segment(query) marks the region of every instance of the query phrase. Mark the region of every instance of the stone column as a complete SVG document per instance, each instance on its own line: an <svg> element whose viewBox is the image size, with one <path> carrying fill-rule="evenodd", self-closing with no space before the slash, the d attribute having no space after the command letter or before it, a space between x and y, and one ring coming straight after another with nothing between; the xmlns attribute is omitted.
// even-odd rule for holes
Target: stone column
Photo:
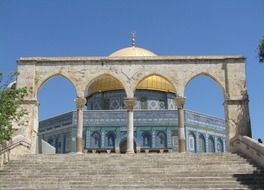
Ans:
<svg viewBox="0 0 264 190"><path fill-rule="evenodd" d="M180 153L185 152L185 135L184 118L184 109L185 97L179 97L181 96L177 97L176 98L176 103L178 110L178 131L179 147L179 151Z"/></svg>
<svg viewBox="0 0 264 190"><path fill-rule="evenodd" d="M136 103L136 99L134 98L125 98L124 101L125 107L127 108L128 114L128 122L127 139L127 152L125 153L132 154L134 153L134 128L133 111L134 107Z"/></svg>
<svg viewBox="0 0 264 190"><path fill-rule="evenodd" d="M226 142L224 138L221 138L223 143L223 152L226 152Z"/></svg>
<svg viewBox="0 0 264 190"><path fill-rule="evenodd" d="M189 141L190 143L189 135L189 131L187 127L186 129L186 135L187 133L186 138L186 143L185 141L186 145L186 150L187 152L191 150L189 149L190 147ZM194 140L195 140L195 139L194 138Z"/></svg>
<svg viewBox="0 0 264 190"><path fill-rule="evenodd" d="M197 129L195 132L195 152L199 152L199 135Z"/></svg>
<svg viewBox="0 0 264 190"><path fill-rule="evenodd" d="M214 137L214 147L216 153L217 151L217 139L215 135Z"/></svg>
<svg viewBox="0 0 264 190"><path fill-rule="evenodd" d="M209 152L209 148L208 139L208 135L206 131L205 138L205 152Z"/></svg>
<svg viewBox="0 0 264 190"><path fill-rule="evenodd" d="M82 153L83 147L82 148L83 134L83 109L86 102L86 99L84 98L79 97L75 99L76 106L77 110L77 130L76 147L76 152L78 153Z"/></svg>

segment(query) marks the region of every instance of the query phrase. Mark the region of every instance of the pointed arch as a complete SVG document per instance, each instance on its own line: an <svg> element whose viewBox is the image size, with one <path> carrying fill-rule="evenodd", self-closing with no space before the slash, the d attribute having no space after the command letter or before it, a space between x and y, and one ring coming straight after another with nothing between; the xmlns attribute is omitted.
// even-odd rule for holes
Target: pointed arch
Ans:
<svg viewBox="0 0 264 190"><path fill-rule="evenodd" d="M224 147L223 140L219 137L218 137L216 142L217 152L224 152Z"/></svg>
<svg viewBox="0 0 264 190"><path fill-rule="evenodd" d="M76 95L77 96L79 96L80 95L77 90L76 85L74 81L75 80L70 79L72 78L66 75L68 74L63 73L65 74L59 73L53 73L53 74L43 77L41 81L40 79L36 85L36 89L35 96L37 97L39 92L40 92L41 89L47 82L48 81L52 79L57 77L61 77L65 79L67 82L68 80L73 87Z"/></svg>
<svg viewBox="0 0 264 190"><path fill-rule="evenodd" d="M184 96L188 98L187 99L185 105L186 109L196 110L196 112L206 113L208 115L214 115L217 117L222 118L226 117L226 110L224 102L226 99L226 95L223 86L212 75L206 74L202 72L191 77L186 84L184 91Z"/></svg>
<svg viewBox="0 0 264 190"><path fill-rule="evenodd" d="M152 144L152 136L150 132L151 131L144 131L141 136L142 140L142 147L145 147L150 148Z"/></svg>
<svg viewBox="0 0 264 190"><path fill-rule="evenodd" d="M105 140L107 147L115 147L116 135L114 131L111 131L107 132L105 136Z"/></svg>
<svg viewBox="0 0 264 190"><path fill-rule="evenodd" d="M201 152L206 152L206 139L204 134L199 134L198 139L198 152L203 153Z"/></svg>
<svg viewBox="0 0 264 190"><path fill-rule="evenodd" d="M156 135L156 143L155 143L158 148L166 148L167 146L167 136L165 131L158 131Z"/></svg>
<svg viewBox="0 0 264 190"><path fill-rule="evenodd" d="M200 76L204 76L210 79L211 80L213 80L221 90L222 93L224 98L226 97L226 92L225 88L221 82L219 81L222 81L218 79L209 73L207 72L201 72L192 76L185 82L184 87L184 95L185 93L186 87L188 86L190 82L194 80L196 78Z"/></svg>
<svg viewBox="0 0 264 190"><path fill-rule="evenodd" d="M194 132L193 131L189 131L188 137L189 143L188 144L189 148L188 146L189 151L193 152L197 152L196 138L197 138Z"/></svg>
<svg viewBox="0 0 264 190"><path fill-rule="evenodd" d="M101 133L98 131L94 131L91 135L91 147L94 148L101 148Z"/></svg>

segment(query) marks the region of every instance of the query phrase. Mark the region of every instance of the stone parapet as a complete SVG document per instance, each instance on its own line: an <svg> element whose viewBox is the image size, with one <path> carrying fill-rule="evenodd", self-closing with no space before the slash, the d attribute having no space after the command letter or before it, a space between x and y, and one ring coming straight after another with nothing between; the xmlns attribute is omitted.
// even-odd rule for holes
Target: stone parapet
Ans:
<svg viewBox="0 0 264 190"><path fill-rule="evenodd" d="M30 149L32 144L31 144L30 140L25 137L21 135L17 135L13 137L11 141L7 142L4 144L0 146L0 167L7 163L11 160L13 160L20 156L20 155L27 154L31 153Z"/></svg>
<svg viewBox="0 0 264 190"><path fill-rule="evenodd" d="M230 151L233 152L244 155L245 156L253 160L259 165L264 168L264 144L260 143L257 141L249 137L245 136L238 136L238 137L230 142Z"/></svg>

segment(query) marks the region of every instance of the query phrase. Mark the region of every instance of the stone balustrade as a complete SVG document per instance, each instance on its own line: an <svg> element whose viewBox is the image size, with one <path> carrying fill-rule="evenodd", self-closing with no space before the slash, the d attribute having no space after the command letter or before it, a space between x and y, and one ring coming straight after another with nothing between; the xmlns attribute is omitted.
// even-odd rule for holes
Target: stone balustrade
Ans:
<svg viewBox="0 0 264 190"><path fill-rule="evenodd" d="M238 136L237 138L232 141L231 140L230 148L232 152L237 152L235 153L241 154L247 157L248 157L256 162L256 163L264 168L264 144L260 143L257 141L249 137L245 136Z"/></svg>

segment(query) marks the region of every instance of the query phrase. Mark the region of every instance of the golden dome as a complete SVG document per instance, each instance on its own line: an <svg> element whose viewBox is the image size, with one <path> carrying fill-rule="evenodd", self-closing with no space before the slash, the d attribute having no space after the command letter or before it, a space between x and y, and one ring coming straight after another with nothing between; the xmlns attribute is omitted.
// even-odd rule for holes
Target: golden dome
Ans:
<svg viewBox="0 0 264 190"><path fill-rule="evenodd" d="M141 57L142 55L142 57L146 56L144 57L153 56L157 56L157 55L150 51L145 49L133 46L130 47L121 49L116 51L110 55L108 56L111 57Z"/></svg>
<svg viewBox="0 0 264 190"><path fill-rule="evenodd" d="M160 76L156 75L151 75L143 80L139 83L136 89L146 90L150 90L167 92L176 93L176 91L170 82L169 82L164 78ZM119 90L123 89L122 83L113 77L109 75L104 75L102 76L101 76L97 79L89 86L88 90L88 94L91 95L98 92L103 92L115 90Z"/></svg>
<svg viewBox="0 0 264 190"><path fill-rule="evenodd" d="M88 90L88 94L91 95L98 92L102 92L114 90L119 90L123 89L123 87L120 81L119 81L115 78L109 75L103 75L99 77L89 86Z"/></svg>
<svg viewBox="0 0 264 190"><path fill-rule="evenodd" d="M143 80L138 84L136 89L149 90L161 91L166 92L176 93L176 91L172 84L169 82L164 78L160 76L156 75L151 75Z"/></svg>

